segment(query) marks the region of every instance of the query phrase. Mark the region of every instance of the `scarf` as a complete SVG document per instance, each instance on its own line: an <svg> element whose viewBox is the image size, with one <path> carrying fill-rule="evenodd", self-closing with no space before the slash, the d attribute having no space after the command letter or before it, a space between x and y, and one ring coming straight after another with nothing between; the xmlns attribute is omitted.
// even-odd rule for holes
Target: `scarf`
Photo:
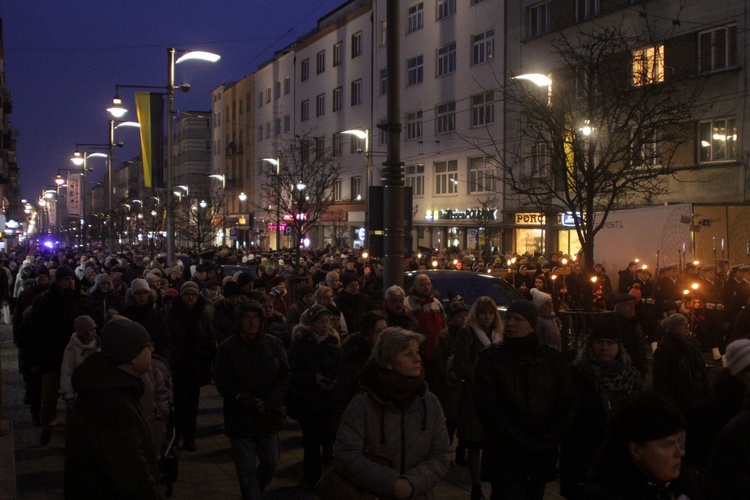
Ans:
<svg viewBox="0 0 750 500"><path fill-rule="evenodd" d="M532 354L536 353L539 347L539 341L536 333L532 333L523 337L511 338L513 337L505 337L503 343L509 349L522 354L532 355Z"/></svg>
<svg viewBox="0 0 750 500"><path fill-rule="evenodd" d="M637 393L642 389L642 379L634 374L633 370L627 369L632 365L629 355L622 349L615 359L606 364L602 364L595 356L591 345L586 345L572 365L586 375L593 383L596 391L600 396L605 410L608 415L615 413Z"/></svg>
<svg viewBox="0 0 750 500"><path fill-rule="evenodd" d="M488 336L486 332L476 325L470 325L477 339L481 342L484 347L486 347L494 343L501 343L503 339L502 333L497 330L498 329L493 329L491 333L491 340Z"/></svg>
<svg viewBox="0 0 750 500"><path fill-rule="evenodd" d="M310 333L316 343L316 344L320 344L326 340L329 336L328 334L319 335L311 331L310 332Z"/></svg>
<svg viewBox="0 0 750 500"><path fill-rule="evenodd" d="M367 382L372 391L380 398L387 402L391 402L395 407L401 411L405 411L413 404L417 397L423 395L426 390L426 385L423 369L418 377L406 377L386 368L381 367L377 365L372 365L374 372Z"/></svg>

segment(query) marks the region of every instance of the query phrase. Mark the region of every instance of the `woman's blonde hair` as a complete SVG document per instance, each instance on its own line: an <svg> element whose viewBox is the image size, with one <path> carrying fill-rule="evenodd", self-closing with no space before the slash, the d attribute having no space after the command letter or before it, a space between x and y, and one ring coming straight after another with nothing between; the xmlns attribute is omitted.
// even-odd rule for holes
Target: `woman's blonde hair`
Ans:
<svg viewBox="0 0 750 500"><path fill-rule="evenodd" d="M501 333L503 332L502 320L501 319L495 302L491 297L483 296L476 299L469 312L466 319L465 324L468 325L479 327L478 316L480 312L493 312L495 317L492 324L491 328Z"/></svg>

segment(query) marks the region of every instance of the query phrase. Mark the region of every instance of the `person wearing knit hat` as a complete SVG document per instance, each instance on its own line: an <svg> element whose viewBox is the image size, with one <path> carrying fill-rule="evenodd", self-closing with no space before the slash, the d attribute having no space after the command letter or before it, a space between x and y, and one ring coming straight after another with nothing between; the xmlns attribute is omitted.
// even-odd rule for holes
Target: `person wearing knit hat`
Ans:
<svg viewBox="0 0 750 500"><path fill-rule="evenodd" d="M732 375L736 377L740 377L746 385L750 386L750 340L746 339L741 339L731 342L726 349L726 366Z"/></svg>
<svg viewBox="0 0 750 500"><path fill-rule="evenodd" d="M473 385L478 395L475 399L476 414L483 429L513 429L512 439L505 433L485 432L483 437L482 478L491 482L493 498L503 491L527 491L526 498L542 498L546 483L555 479L559 445L575 415L576 394L573 387L567 361L562 353L539 342L535 330L538 319L538 310L531 301L515 300L506 308L503 343L490 346L478 352L473 370ZM545 436L541 445L538 436Z"/></svg>
<svg viewBox="0 0 750 500"><path fill-rule="evenodd" d="M174 300L166 318L172 342L172 352L170 363L174 376L175 427L177 434L183 441L183 450L196 452L195 437L201 386L211 383L211 372L216 350L216 342L213 323L213 307L200 295L198 284L193 281L187 281L180 287L180 296Z"/></svg>
<svg viewBox="0 0 750 500"><path fill-rule="evenodd" d="M72 378L72 385L78 396L74 406L68 410L65 427L65 498L101 497L106 498L163 498L158 476L157 452L151 428L139 404L139 399L143 393L142 376L151 369L151 340L146 330L139 324L116 315L101 331L101 351L90 355L76 370ZM106 450L111 460L102 460L101 456L91 453L91 449Z"/></svg>
<svg viewBox="0 0 750 500"><path fill-rule="evenodd" d="M103 284L107 284L112 285L112 278L107 274L103 273L98 275L97 275L95 280L94 285L90 290L90 293L95 293L101 288ZM107 290L108 292L112 290Z"/></svg>
<svg viewBox="0 0 750 500"><path fill-rule="evenodd" d="M560 320L555 314L552 301L552 296L537 288L533 288L529 291L532 297L532 302L537 309L538 313L538 319L535 331L536 331L539 341L559 351L562 351L561 332L562 324Z"/></svg>
<svg viewBox="0 0 750 500"><path fill-rule="evenodd" d="M58 284L62 281L67 278L73 278L73 284L75 284L75 274L73 270L69 266L63 265L56 268L54 278L56 283Z"/></svg>

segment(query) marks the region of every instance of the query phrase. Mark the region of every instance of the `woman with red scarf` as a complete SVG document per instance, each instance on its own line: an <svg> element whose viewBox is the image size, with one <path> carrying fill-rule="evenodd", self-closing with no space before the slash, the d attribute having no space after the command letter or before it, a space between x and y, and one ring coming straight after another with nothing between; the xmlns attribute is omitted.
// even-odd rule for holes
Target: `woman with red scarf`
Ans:
<svg viewBox="0 0 750 500"><path fill-rule="evenodd" d="M424 336L398 327L384 329L373 348L370 360L360 379L361 392L356 395L343 414L334 447L334 466L342 478L354 485L379 496L397 499L412 498L433 498L433 489L448 471L452 451L448 439L443 412L436 396L427 390L419 349Z"/></svg>

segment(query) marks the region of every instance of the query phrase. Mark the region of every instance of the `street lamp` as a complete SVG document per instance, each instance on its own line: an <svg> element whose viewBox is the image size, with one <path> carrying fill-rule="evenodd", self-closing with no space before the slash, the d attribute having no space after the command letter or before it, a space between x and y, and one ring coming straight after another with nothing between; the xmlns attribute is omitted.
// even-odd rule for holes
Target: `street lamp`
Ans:
<svg viewBox="0 0 750 500"><path fill-rule="evenodd" d="M85 246L86 218L86 206L85 202L86 190L87 160L94 157L109 158L107 154L101 153L89 153L85 151L79 151L79 147L83 146L95 148L110 148L110 144L76 143L76 150L71 160L74 165L82 167L82 181L79 195L81 207L80 213L81 231L81 245Z"/></svg>
<svg viewBox="0 0 750 500"><path fill-rule="evenodd" d="M369 188L372 184L372 167L370 150L369 145L369 138L370 132L367 128L363 130L357 129L346 130L340 133L354 136L361 140L365 140L365 144L363 152L366 160L366 180L367 182L365 191L367 194L369 201Z"/></svg>
<svg viewBox="0 0 750 500"><path fill-rule="evenodd" d="M222 245L226 248L226 231L225 224L227 213L227 202L225 194L226 176L221 174L210 174L208 177L216 179L221 181L223 212L223 217L221 230L222 232Z"/></svg>
<svg viewBox="0 0 750 500"><path fill-rule="evenodd" d="M167 51L167 87L131 85L122 85L116 86L116 94L112 106L107 110L116 118L121 118L127 111L122 105L122 100L119 95L119 87L152 88L160 88L166 90L168 103L167 126L167 156L166 160L167 192L173 192L173 141L174 119L175 112L174 107L174 92L176 88L186 92L190 89L190 85L186 83L175 87L175 65L185 61L196 60L201 60L209 62L216 62L220 59L220 55L204 51L193 51L179 50L169 47ZM174 206L171 202L166 206L167 260L170 264L175 258ZM178 51L182 55L175 61L175 55Z"/></svg>
<svg viewBox="0 0 750 500"><path fill-rule="evenodd" d="M239 201L244 205L245 202L247 201L248 197L245 192L241 192L238 196ZM245 238L244 244L245 242L245 246L247 246L247 235Z"/></svg>
<svg viewBox="0 0 750 500"><path fill-rule="evenodd" d="M512 77L512 79L528 81L539 87L547 87L548 106L551 106L552 98L552 80L550 75L546 75L537 73L528 73Z"/></svg>

